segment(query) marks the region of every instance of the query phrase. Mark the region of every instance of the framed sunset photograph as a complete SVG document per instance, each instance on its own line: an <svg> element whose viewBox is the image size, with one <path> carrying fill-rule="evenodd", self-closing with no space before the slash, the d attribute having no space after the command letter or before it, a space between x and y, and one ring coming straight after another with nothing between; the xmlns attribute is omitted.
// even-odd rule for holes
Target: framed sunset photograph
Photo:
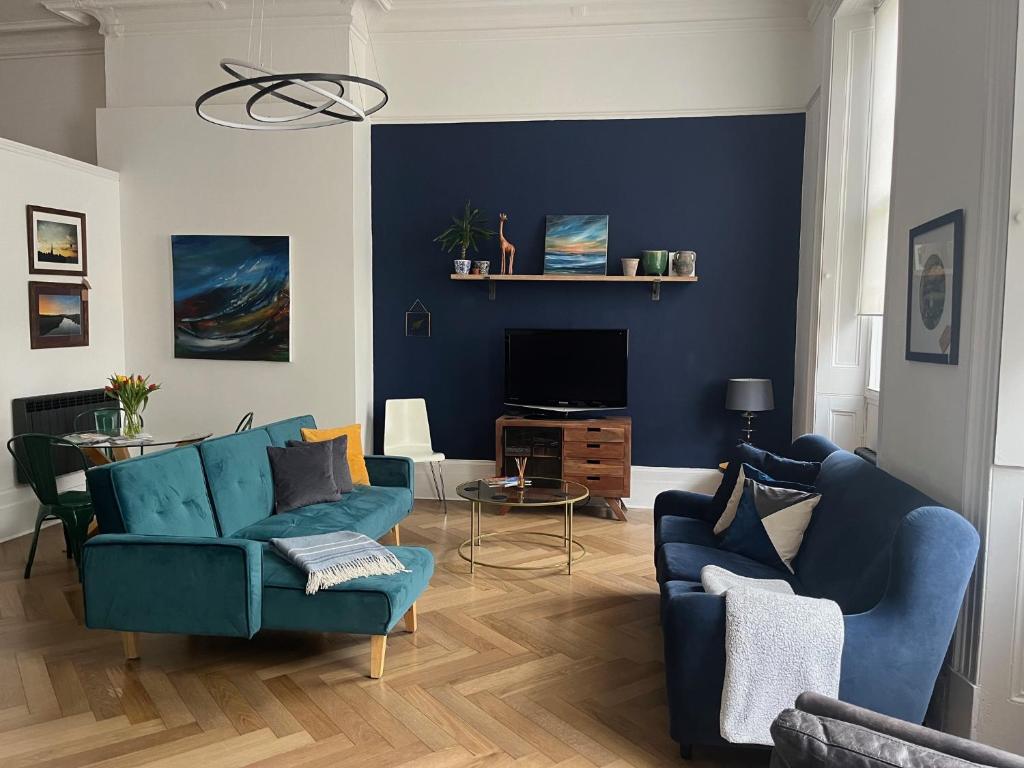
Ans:
<svg viewBox="0 0 1024 768"><path fill-rule="evenodd" d="M28 205L27 210L27 224L30 274L82 276L87 275L86 232L86 215L82 213L39 206Z"/></svg>
<svg viewBox="0 0 1024 768"><path fill-rule="evenodd" d="M88 301L83 299L83 287L77 284L29 281L30 340L32 349L89 346Z"/></svg>

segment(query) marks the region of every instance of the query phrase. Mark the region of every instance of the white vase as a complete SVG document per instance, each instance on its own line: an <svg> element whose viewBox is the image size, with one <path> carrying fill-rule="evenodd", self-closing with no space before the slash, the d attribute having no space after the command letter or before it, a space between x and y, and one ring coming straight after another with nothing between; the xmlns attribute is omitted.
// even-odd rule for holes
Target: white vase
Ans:
<svg viewBox="0 0 1024 768"><path fill-rule="evenodd" d="M639 264L639 258L621 258L622 270L624 276L633 277L637 275Z"/></svg>

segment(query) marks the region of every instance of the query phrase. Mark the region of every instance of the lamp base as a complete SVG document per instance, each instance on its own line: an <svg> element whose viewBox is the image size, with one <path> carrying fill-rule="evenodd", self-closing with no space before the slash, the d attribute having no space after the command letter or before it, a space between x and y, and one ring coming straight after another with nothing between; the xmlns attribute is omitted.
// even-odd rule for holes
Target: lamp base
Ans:
<svg viewBox="0 0 1024 768"><path fill-rule="evenodd" d="M752 444L752 435L754 431L753 424L756 414L750 411L745 411L742 415L745 420L745 426L741 430L743 442L750 444Z"/></svg>

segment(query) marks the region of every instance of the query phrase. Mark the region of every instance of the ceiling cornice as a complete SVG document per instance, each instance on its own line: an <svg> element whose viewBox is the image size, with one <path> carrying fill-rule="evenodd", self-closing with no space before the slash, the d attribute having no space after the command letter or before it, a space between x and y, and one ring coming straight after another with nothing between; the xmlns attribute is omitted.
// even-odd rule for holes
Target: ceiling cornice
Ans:
<svg viewBox="0 0 1024 768"><path fill-rule="evenodd" d="M645 27L657 34L659 25L705 25L710 29L727 27L750 28L810 28L811 5L822 0L273 0L265 0L266 28L296 27L328 24L351 25L354 18L365 13L370 32L413 34L448 32L464 34L478 32L489 37L511 30L579 30L590 28ZM70 22L96 21L102 35L173 33L249 27L253 0L43 0L43 5L58 16Z"/></svg>
<svg viewBox="0 0 1024 768"><path fill-rule="evenodd" d="M103 41L91 19L79 21L55 16L50 19L46 19L0 23L0 59L27 58L47 56L76 55L99 53L103 51Z"/></svg>
<svg viewBox="0 0 1024 768"><path fill-rule="evenodd" d="M809 0L391 0L392 9L386 14L375 14L371 23L372 32L408 32L478 31L492 33L513 29L570 29L574 28L703 23L722 25L733 23L748 25L763 23L769 26L781 24L809 28Z"/></svg>

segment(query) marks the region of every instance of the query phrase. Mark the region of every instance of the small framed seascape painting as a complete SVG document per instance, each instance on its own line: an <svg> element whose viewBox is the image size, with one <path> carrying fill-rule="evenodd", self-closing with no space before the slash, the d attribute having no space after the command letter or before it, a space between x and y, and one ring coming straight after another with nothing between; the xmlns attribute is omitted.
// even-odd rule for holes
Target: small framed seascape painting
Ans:
<svg viewBox="0 0 1024 768"><path fill-rule="evenodd" d="M964 241L964 212L961 208L912 229L909 236L908 286L905 359L909 360L950 365L958 365Z"/></svg>
<svg viewBox="0 0 1024 768"><path fill-rule="evenodd" d="M547 215L546 220L544 274L583 275L605 275L607 271L608 236L609 220L608 215Z"/></svg>
<svg viewBox="0 0 1024 768"><path fill-rule="evenodd" d="M34 349L89 346L88 300L83 299L83 287L77 284L29 281L30 346Z"/></svg>
<svg viewBox="0 0 1024 768"><path fill-rule="evenodd" d="M27 225L30 274L81 276L87 275L86 230L86 214L65 210L29 205L27 209Z"/></svg>

